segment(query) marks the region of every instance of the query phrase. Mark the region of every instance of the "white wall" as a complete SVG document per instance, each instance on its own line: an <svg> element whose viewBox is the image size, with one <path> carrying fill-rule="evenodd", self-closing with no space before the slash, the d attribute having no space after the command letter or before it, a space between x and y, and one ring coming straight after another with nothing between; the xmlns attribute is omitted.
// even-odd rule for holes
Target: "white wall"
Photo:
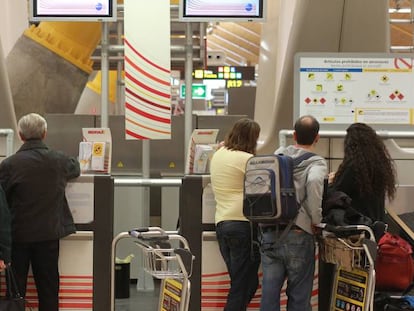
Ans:
<svg viewBox="0 0 414 311"><path fill-rule="evenodd" d="M28 28L28 0L1 0L2 10L0 10L0 34L3 52L6 57L10 51L13 47L16 41L21 35L26 28Z"/></svg>
<svg viewBox="0 0 414 311"><path fill-rule="evenodd" d="M255 111L254 118L261 126L259 153L271 153L278 147L278 134L281 129L291 129L293 125L293 78L294 56L297 52L379 52L383 53L389 50L389 23L387 17L387 0L311 0L270 0L268 4L267 21L263 23L258 71Z"/></svg>

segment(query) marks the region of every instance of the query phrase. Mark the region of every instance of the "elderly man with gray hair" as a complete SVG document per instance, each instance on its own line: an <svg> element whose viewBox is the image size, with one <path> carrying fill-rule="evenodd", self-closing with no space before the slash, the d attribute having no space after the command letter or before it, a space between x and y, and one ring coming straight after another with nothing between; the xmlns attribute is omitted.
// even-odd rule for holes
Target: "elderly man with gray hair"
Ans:
<svg viewBox="0 0 414 311"><path fill-rule="evenodd" d="M58 311L59 274L58 265L60 239L76 231L73 219L65 195L65 190L68 180L78 177L80 173L80 168L78 160L48 147L43 141L47 132L47 121L37 113L30 113L22 117L18 123L18 131L23 144L17 152L3 160L0 164L0 183L4 190L12 217L12 253L11 260L21 294L25 296L29 266L31 265L39 299L39 311Z"/></svg>

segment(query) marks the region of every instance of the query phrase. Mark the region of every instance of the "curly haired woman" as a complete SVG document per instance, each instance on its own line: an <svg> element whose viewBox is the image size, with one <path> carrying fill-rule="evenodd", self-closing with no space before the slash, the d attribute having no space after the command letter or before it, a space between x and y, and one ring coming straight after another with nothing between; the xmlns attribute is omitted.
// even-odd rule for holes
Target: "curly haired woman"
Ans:
<svg viewBox="0 0 414 311"><path fill-rule="evenodd" d="M338 191L346 193L352 200L351 204L353 208L373 221L384 221L385 215L385 198L393 200L396 190L396 177L394 163L389 154L382 140L371 127L363 123L354 123L348 127L346 135L344 139L344 155L342 163L339 166L337 172L333 172L329 174L329 184L328 193ZM319 290L320 294L319 305L320 310L329 310L329 300L323 299L322 293L330 290L334 286L332 276L335 272L335 265L320 261L319 266Z"/></svg>
<svg viewBox="0 0 414 311"><path fill-rule="evenodd" d="M351 197L353 208L374 221L379 220L384 222L385 212L385 198L393 200L396 190L396 175L394 163L382 140L371 127L363 123L354 123L348 127L344 142L344 158L336 173L331 173L329 177L332 182L330 187L334 187L335 190L344 192Z"/></svg>

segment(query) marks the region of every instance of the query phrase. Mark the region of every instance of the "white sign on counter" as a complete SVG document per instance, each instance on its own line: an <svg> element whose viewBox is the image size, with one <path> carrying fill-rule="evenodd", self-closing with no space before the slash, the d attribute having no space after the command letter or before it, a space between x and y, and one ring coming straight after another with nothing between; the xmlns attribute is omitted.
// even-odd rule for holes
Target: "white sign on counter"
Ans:
<svg viewBox="0 0 414 311"><path fill-rule="evenodd" d="M203 189L202 200L202 223L205 224L214 224L215 222L215 217L216 203L211 183L208 183L206 187Z"/></svg>
<svg viewBox="0 0 414 311"><path fill-rule="evenodd" d="M66 196L68 201L69 207L72 213L74 220L75 224L82 224L91 223L94 219L94 183L93 176L82 176L69 182L68 183L66 189Z"/></svg>

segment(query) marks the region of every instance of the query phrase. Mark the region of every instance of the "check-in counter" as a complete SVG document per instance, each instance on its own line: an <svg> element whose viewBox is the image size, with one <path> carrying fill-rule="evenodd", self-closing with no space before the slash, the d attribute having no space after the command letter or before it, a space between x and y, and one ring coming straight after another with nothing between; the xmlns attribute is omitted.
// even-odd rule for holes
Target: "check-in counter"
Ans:
<svg viewBox="0 0 414 311"><path fill-rule="evenodd" d="M60 240L60 248L59 264L60 274L59 310L74 311L78 310L85 311L100 311L109 310L110 302L111 251L111 244L113 237L113 180L111 176L82 176L68 183L66 191L69 205L78 231ZM27 293L27 300L34 311L38 308L36 289L32 274L29 274Z"/></svg>
<svg viewBox="0 0 414 311"><path fill-rule="evenodd" d="M61 240L60 245L60 256L59 260L60 280L60 291L59 298L60 310L93 310L93 286L94 282L93 271L93 262L94 258L93 249L94 238L93 231L79 231Z"/></svg>
<svg viewBox="0 0 414 311"><path fill-rule="evenodd" d="M230 281L225 264L220 253L217 240L216 240L214 219L215 209L215 202L210 182L210 175L188 175L183 178L180 197L180 232L188 241L191 249L195 257L192 277L190 278L191 284L190 310L215 311L223 310L227 297ZM314 310L318 310L318 282L316 274L315 274L314 283L314 288L312 294L312 305ZM260 306L261 288L259 287L254 297L249 306L249 310L259 310ZM286 296L283 292L282 298L282 305L286 305L287 301ZM315 273L317 273L319 267L316 266ZM261 272L259 269L259 276L261 280Z"/></svg>
<svg viewBox="0 0 414 311"><path fill-rule="evenodd" d="M215 236L214 216L215 210L215 204L210 182L210 175L187 175L183 179L180 198L180 214L181 234L186 237L195 256L192 280L192 294L190 300L190 309L210 311L222 310L225 303L229 284L227 270L220 254ZM398 185L396 197L393 202L387 202L387 207L391 214L396 214L406 218L405 223L410 219L414 219L411 204L413 183L411 175L414 170L414 154L413 149L400 146L398 139L414 139L413 133L401 132L378 132L384 139L391 156L395 160L398 179ZM327 159L330 171L335 171L343 160L343 139L346 133L345 131L338 131L326 132L320 131L321 139L318 144L316 152ZM318 261L316 261L314 285L312 296L312 305L314 310L318 310L318 280L317 276L318 270ZM281 131L280 140L282 145L290 145L293 131ZM256 297L248 310L258 309L259 302ZM282 299L282 304L286 303L285 295ZM260 297L260 288L256 294ZM411 143L404 141L404 146Z"/></svg>

